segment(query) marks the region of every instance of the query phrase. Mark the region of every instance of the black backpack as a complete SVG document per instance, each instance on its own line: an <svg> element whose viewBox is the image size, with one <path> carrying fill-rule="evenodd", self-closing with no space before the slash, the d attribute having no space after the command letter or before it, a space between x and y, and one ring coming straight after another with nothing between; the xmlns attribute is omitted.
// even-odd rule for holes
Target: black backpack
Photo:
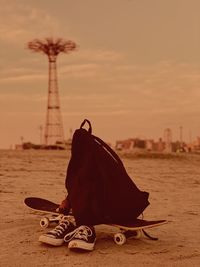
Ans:
<svg viewBox="0 0 200 267"><path fill-rule="evenodd" d="M72 139L71 158L68 166L65 185L68 192L68 200L72 209L72 212L76 220L77 225L91 225L117 223L127 223L132 221L140 215L149 204L148 199L149 193L140 191L128 175L124 167L122 162L116 153L104 142L99 138L93 135L91 125L88 120L84 120L79 129L75 131ZM88 130L83 128L83 127L87 121L89 128Z"/></svg>

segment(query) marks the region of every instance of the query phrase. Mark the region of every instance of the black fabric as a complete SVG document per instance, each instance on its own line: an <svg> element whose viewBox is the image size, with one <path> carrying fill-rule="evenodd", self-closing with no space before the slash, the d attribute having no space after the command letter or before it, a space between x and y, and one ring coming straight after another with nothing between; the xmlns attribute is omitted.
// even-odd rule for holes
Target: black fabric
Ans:
<svg viewBox="0 0 200 267"><path fill-rule="evenodd" d="M91 134L92 131L90 122L86 119L81 125L80 129L76 130L73 136L72 143L71 158L68 166L66 180L66 186L68 193L68 198L75 218L78 225L95 225L105 223L127 223L138 217L149 204L148 199L149 193L140 191L127 173L122 162L116 153L106 144L99 138ZM86 121L89 125L89 130L82 129Z"/></svg>

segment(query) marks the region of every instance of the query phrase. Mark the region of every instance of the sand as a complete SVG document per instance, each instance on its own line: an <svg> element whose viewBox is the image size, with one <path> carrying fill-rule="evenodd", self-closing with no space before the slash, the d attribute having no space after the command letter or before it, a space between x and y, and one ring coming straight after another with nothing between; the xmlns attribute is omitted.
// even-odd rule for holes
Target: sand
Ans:
<svg viewBox="0 0 200 267"><path fill-rule="evenodd" d="M190 155L175 159L122 158L128 172L140 189L150 192L150 205L143 214L146 219L168 219L169 223L160 227L149 230L152 235L159 237L159 241L152 241L145 238L138 240L130 239L123 246L119 246L114 243L112 237L115 229L104 226L96 226L97 239L95 250L91 252L79 253L68 250L67 245L55 248L38 242L38 237L44 232L39 225L41 215L32 211L23 205L24 197L33 196L43 197L59 203L65 196L66 192L64 187L65 175L70 153L65 151L2 151L0 153L0 209L1 213L0 228L1 243L0 250L0 266L7 267L12 266L86 266L157 266L200 266L200 156Z"/></svg>

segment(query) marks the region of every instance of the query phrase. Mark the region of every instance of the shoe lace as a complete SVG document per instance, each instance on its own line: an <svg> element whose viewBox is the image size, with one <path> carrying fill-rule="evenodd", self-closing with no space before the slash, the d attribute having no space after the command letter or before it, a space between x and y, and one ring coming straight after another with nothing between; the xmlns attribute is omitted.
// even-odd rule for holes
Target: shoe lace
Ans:
<svg viewBox="0 0 200 267"><path fill-rule="evenodd" d="M77 238L78 238L88 241L88 237L91 236L93 235L91 234L93 234L91 229L87 226L80 226L77 231L74 237Z"/></svg>
<svg viewBox="0 0 200 267"><path fill-rule="evenodd" d="M70 222L66 220L62 220L61 223L52 230L49 232L56 235L61 235L68 227L70 223Z"/></svg>
<svg viewBox="0 0 200 267"><path fill-rule="evenodd" d="M93 233L90 227L86 226L81 226L77 228L73 231L68 234L64 237L65 242L69 242L72 238L76 238L88 241L88 237L92 236L93 234Z"/></svg>

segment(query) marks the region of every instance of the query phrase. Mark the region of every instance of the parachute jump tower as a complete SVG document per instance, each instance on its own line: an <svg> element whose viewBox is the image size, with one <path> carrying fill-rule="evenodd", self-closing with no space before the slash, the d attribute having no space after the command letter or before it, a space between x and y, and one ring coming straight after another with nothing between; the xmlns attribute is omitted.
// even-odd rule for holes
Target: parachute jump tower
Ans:
<svg viewBox="0 0 200 267"><path fill-rule="evenodd" d="M43 40L35 39L29 42L28 43L28 48L34 52L41 52L47 55L49 63L49 67L48 90L48 95L47 108L45 128L44 135L44 142L45 146L50 146L60 144L64 145L64 132L62 119L61 114L59 96L57 76L57 67L56 63L57 57L60 53L68 53L76 49L77 47L76 43L72 41L68 40L66 41L61 38L55 39L51 38L47 38Z"/></svg>

